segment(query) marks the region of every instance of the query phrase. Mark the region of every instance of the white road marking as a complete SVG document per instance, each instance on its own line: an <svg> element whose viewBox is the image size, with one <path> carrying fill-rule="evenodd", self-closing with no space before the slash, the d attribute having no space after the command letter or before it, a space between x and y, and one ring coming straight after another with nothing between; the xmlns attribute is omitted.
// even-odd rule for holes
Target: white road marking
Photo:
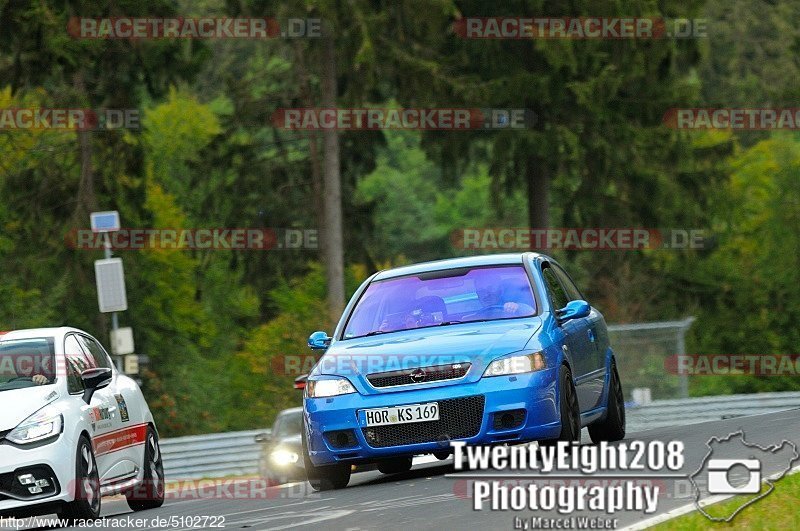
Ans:
<svg viewBox="0 0 800 531"><path fill-rule="evenodd" d="M307 500L300 502L286 504L278 506L266 507L244 511L240 511L232 513L226 513L222 515L227 517L264 511L269 510L279 509L287 507L309 504L310 503L316 503L329 500L323 499L314 499L312 500ZM327 509L329 506L324 506L316 509L320 510Z"/></svg>
<svg viewBox="0 0 800 531"><path fill-rule="evenodd" d="M373 507L363 509L364 512L377 511L393 508L408 507L433 503L447 502L448 501L455 498L454 494L447 493L443 494L428 496L416 496L412 499L408 499L402 502L398 503L394 500L390 501L379 502Z"/></svg>
<svg viewBox="0 0 800 531"><path fill-rule="evenodd" d="M351 510L334 510L327 513L307 512L303 512L280 515L274 515L267 518L259 519L248 521L237 522L237 524L246 524L250 527L255 525L262 524L280 519L293 518L298 518L302 519L302 525L306 526L340 518L347 516L355 512ZM288 524L275 527L266 528L264 531L276 531L295 528L298 525L295 521Z"/></svg>

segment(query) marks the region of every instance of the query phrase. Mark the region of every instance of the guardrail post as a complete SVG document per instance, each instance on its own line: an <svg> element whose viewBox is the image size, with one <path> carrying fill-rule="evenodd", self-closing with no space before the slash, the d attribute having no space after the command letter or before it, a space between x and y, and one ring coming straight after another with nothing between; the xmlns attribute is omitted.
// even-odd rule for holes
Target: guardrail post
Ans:
<svg viewBox="0 0 800 531"><path fill-rule="evenodd" d="M685 336L695 319L695 317L688 317L683 321L682 326L678 329L677 344L677 353L680 357L686 354ZM689 378L688 374L682 374L680 377L680 398L689 398Z"/></svg>

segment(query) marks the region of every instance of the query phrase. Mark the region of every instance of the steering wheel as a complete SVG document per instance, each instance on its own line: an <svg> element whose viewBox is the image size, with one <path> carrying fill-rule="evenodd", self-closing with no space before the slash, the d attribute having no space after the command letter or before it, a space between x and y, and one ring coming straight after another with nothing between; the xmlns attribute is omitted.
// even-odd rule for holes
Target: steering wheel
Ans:
<svg viewBox="0 0 800 531"><path fill-rule="evenodd" d="M23 376L19 377L11 378L8 382L20 381L24 381L23 380L32 382L33 381L32 377L28 376Z"/></svg>

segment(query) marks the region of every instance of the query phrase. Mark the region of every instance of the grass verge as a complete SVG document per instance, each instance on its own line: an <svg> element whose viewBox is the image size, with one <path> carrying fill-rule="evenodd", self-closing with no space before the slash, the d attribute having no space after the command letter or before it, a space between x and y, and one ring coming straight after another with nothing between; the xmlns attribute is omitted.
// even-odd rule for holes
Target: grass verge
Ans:
<svg viewBox="0 0 800 531"><path fill-rule="evenodd" d="M719 523L711 521L698 511L693 512L662 523L652 528L659 531L675 530L680 531L721 530L779 530L800 529L800 473L794 473L776 482L774 492L746 507L728 523ZM713 516L721 517L732 513L753 495L748 496L738 496L722 502L705 507L706 511Z"/></svg>

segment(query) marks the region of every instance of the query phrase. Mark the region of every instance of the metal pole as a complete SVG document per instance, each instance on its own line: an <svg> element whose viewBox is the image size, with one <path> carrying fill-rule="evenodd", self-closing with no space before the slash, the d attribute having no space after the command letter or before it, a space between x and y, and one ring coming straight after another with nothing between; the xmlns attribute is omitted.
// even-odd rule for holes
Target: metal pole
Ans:
<svg viewBox="0 0 800 531"><path fill-rule="evenodd" d="M112 258L112 250L110 238L108 232L104 232L104 254L106 259ZM121 373L123 370L122 357L115 354L112 348L113 359L117 369ZM118 317L118 313L113 311L111 315L112 323L112 331L116 332L119 328Z"/></svg>
<svg viewBox="0 0 800 531"><path fill-rule="evenodd" d="M686 355L685 336L695 319L695 317L689 317L683 321L683 325L678 329L677 346L677 353L680 357ZM680 377L680 398L689 398L689 379L688 374L682 374Z"/></svg>

